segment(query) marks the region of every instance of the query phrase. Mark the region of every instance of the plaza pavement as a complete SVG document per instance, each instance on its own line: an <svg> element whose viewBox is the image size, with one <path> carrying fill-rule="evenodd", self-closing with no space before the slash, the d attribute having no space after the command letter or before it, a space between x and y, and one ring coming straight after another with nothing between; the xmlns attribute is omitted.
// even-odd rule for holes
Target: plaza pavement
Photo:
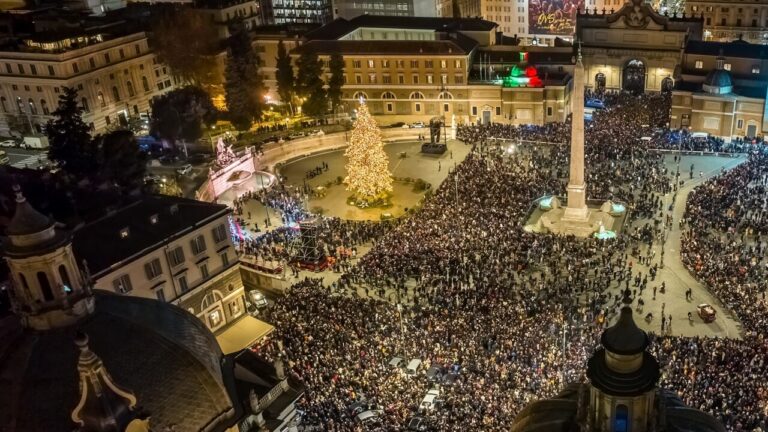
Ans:
<svg viewBox="0 0 768 432"><path fill-rule="evenodd" d="M659 269L656 279L648 285L643 297L645 303L642 316L652 311L654 319L650 322L640 319L635 321L644 330L661 333L660 327L662 304L666 316L672 315L672 326L669 334L687 336L715 336L736 338L740 337L741 326L728 310L698 281L687 271L680 258L681 233L679 223L684 213L688 195L694 188L724 169L730 169L745 161L745 157L683 156L680 164L681 178L686 182L678 191L672 210L673 223L663 245L656 241L652 247L656 252L653 263L661 263L661 250L664 249L664 267ZM429 182L436 188L443 182L454 163L460 163L469 152L471 147L454 140L448 144L451 152L437 157L418 154L419 142L399 142L384 146L390 158L390 168L395 176L421 178ZM305 182L311 187L317 187L344 175L344 158L341 150L312 156L294 162L284 167L281 173L288 185L303 185L307 171L326 162L329 166L329 170ZM251 212L251 220L255 220L263 231L267 210L273 223L267 231L282 225L278 211L272 209L268 210L258 202L250 201L245 207L244 218ZM398 298L394 290L367 290L362 286L356 286L356 294L394 302ZM709 303L719 312L716 321L709 324L703 322L696 313L696 306L700 303ZM306 277L323 277L325 284L329 285L340 277L340 273L326 272L318 273L302 271L297 279L286 275L289 282ZM416 281L409 281L407 293L400 301L411 303ZM667 155L664 163L673 174L677 168L672 155ZM656 300L652 300L652 287L660 286L662 282L666 282L666 293L657 292ZM665 213L675 194L671 193L664 197ZM646 273L648 266L638 265L636 257L629 257L633 260L635 269L641 268ZM370 249L370 244L358 247L360 257ZM685 292L689 287L693 293L693 301L685 300ZM610 288L611 295L617 295L624 285ZM694 164L694 179L689 179L690 164ZM694 317L693 323L689 322L687 316L690 311ZM397 154L406 151L407 157L402 159ZM347 205L342 201L331 205Z"/></svg>

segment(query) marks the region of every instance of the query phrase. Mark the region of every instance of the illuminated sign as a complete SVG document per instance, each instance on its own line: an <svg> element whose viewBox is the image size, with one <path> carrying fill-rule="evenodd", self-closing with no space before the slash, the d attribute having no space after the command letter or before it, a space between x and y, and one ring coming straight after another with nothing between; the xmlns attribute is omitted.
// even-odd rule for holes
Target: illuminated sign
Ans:
<svg viewBox="0 0 768 432"><path fill-rule="evenodd" d="M537 71L532 65L522 69L517 66L514 66L508 75L502 79L502 86L506 88L531 87L542 87L543 83L539 77Z"/></svg>
<svg viewBox="0 0 768 432"><path fill-rule="evenodd" d="M560 35L570 36L574 34L577 11L583 6L583 0L530 0L529 5L529 34Z"/></svg>

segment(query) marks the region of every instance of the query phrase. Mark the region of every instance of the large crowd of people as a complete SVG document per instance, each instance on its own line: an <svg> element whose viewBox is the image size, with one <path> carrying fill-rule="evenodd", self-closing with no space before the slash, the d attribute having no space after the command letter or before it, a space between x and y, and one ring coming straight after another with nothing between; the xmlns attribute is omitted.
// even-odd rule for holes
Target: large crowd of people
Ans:
<svg viewBox="0 0 768 432"><path fill-rule="evenodd" d="M457 131L461 140L474 148L422 207L409 217L382 225L322 218L320 237L329 250L368 243L372 250L347 265L338 280L327 286L321 278L299 280L266 311L265 319L277 327L273 338L259 350L266 358L283 358L292 374L307 385L305 397L299 402L300 424L307 430L340 431L367 430L355 420L356 406L380 411L375 427L387 431L403 430L413 416L423 414L432 431L506 431L519 411L532 400L553 396L569 382L585 380L586 361L599 343L598 335L622 307L620 291L630 289L636 310L656 299L656 290L665 286L655 278L663 251L656 253L664 231L672 222L662 195L677 189L680 180L640 138L665 125L657 106L669 102L660 96L610 94L585 130L589 197L624 202L631 211L623 235L609 241L531 234L523 229L532 202L543 195L563 195L568 181L568 145L539 145L534 142L568 143L570 131L568 124L517 127L504 125L466 126ZM678 393L687 404L717 416L730 431L765 431L768 424L768 343L763 338L768 326L765 277L768 267L765 257L768 214L768 157L754 154L746 163L707 182L690 195L684 221L683 261L742 322L744 339L686 338L660 334L651 346L664 367L662 385ZM422 371L435 366L454 372L455 380L442 386L437 409L420 412L420 402L433 385L422 373L412 376L389 364L394 357L422 360ZM276 254L293 234L279 229L247 246L250 253ZM263 202L281 208L300 207L300 197L283 191ZM491 142L496 138L531 141L511 154Z"/></svg>

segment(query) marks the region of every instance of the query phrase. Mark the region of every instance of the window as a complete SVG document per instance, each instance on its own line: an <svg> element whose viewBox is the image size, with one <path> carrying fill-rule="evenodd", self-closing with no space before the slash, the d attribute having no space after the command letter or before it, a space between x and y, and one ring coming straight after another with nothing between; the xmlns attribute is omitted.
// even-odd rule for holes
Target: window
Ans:
<svg viewBox="0 0 768 432"><path fill-rule="evenodd" d="M419 84L419 76L414 74L412 77L412 83L415 84Z"/></svg>
<svg viewBox="0 0 768 432"><path fill-rule="evenodd" d="M78 74L79 72L79 67L77 63L73 63L72 66L73 72L74 74Z"/></svg>
<svg viewBox="0 0 768 432"><path fill-rule="evenodd" d="M220 310L218 309L211 311L208 315L209 323L211 328L213 328L217 327L221 324L222 320L222 315Z"/></svg>
<svg viewBox="0 0 768 432"><path fill-rule="evenodd" d="M376 84L377 82L377 78L375 73L372 73L368 75L370 85L371 84Z"/></svg>
<svg viewBox="0 0 768 432"><path fill-rule="evenodd" d="M757 65L753 66L752 65L751 72L753 74L759 74L760 72L760 67Z"/></svg>
<svg viewBox="0 0 768 432"><path fill-rule="evenodd" d="M382 83L385 84L391 84L392 82L392 80L390 75L383 75L382 78Z"/></svg>
<svg viewBox="0 0 768 432"><path fill-rule="evenodd" d="M355 77L355 83L358 84L362 84L362 75L358 74L356 74Z"/></svg>
<svg viewBox="0 0 768 432"><path fill-rule="evenodd" d="M141 54L140 44L136 44L134 45L135 53L137 56Z"/></svg>
<svg viewBox="0 0 768 432"><path fill-rule="evenodd" d="M433 60L429 60L425 61L425 67L428 68L433 68L434 66L434 64Z"/></svg>
<svg viewBox="0 0 768 432"><path fill-rule="evenodd" d="M691 7L691 9L693 12L697 12L698 10L698 6L695 5Z"/></svg>
<svg viewBox="0 0 768 432"><path fill-rule="evenodd" d="M443 69L447 68L447 62L446 60L441 60L440 62L442 70Z"/></svg>
<svg viewBox="0 0 768 432"><path fill-rule="evenodd" d="M389 60L382 60L381 62L381 66L384 68L389 68L390 66Z"/></svg>
<svg viewBox="0 0 768 432"><path fill-rule="evenodd" d="M0 105L2 105L2 110L5 114L6 113L8 112L7 105L7 99L3 96L4 97L0 97Z"/></svg>
<svg viewBox="0 0 768 432"><path fill-rule="evenodd" d="M106 63L110 63L110 57L109 53L105 53L104 55L104 59Z"/></svg>
<svg viewBox="0 0 768 432"><path fill-rule="evenodd" d="M32 75L37 75L37 72L36 65L32 64L31 66L30 64L30 68Z"/></svg>
<svg viewBox="0 0 768 432"><path fill-rule="evenodd" d="M457 84L463 84L464 80L464 79L463 75L456 75L454 78L454 83Z"/></svg>
<svg viewBox="0 0 768 432"><path fill-rule="evenodd" d="M81 104L83 111L87 113L88 112L90 111L87 99L84 96L81 100Z"/></svg>
<svg viewBox="0 0 768 432"><path fill-rule="evenodd" d="M102 92L100 90L97 94L97 98L102 108L106 106L105 100Z"/></svg>
<svg viewBox="0 0 768 432"><path fill-rule="evenodd" d="M461 60L455 60L454 63L454 67L457 68L461 68L462 66Z"/></svg>
<svg viewBox="0 0 768 432"><path fill-rule="evenodd" d="M399 70L400 69L404 68L404 61L402 60L396 60L396 66Z"/></svg>
<svg viewBox="0 0 768 432"><path fill-rule="evenodd" d="M419 92L412 92L409 98L412 99L424 99L424 97L423 93Z"/></svg>
<svg viewBox="0 0 768 432"><path fill-rule="evenodd" d="M11 65L8 63L5 64L6 71L8 74L12 74L13 73Z"/></svg>
<svg viewBox="0 0 768 432"><path fill-rule="evenodd" d="M108 114L104 119L105 119L105 122L108 127L111 123L111 120Z"/></svg>
<svg viewBox="0 0 768 432"><path fill-rule="evenodd" d="M210 276L207 264L205 263L204 263L199 266L199 267L201 274L201 275L203 279L207 279Z"/></svg>
<svg viewBox="0 0 768 432"><path fill-rule="evenodd" d="M398 75L398 84L404 84L404 75Z"/></svg>
<svg viewBox="0 0 768 432"><path fill-rule="evenodd" d="M127 81L126 84L127 89L129 97L134 97L134 89L131 81Z"/></svg>
<svg viewBox="0 0 768 432"><path fill-rule="evenodd" d="M189 290L188 281L187 283L186 275L181 275L177 280L178 285L181 291L181 292L185 292Z"/></svg>
<svg viewBox="0 0 768 432"><path fill-rule="evenodd" d="M477 108L478 107L474 106L472 108L472 115L476 116L477 114Z"/></svg>
<svg viewBox="0 0 768 432"><path fill-rule="evenodd" d="M429 84L433 84L433 75L429 74L425 77L427 78L427 83Z"/></svg>
<svg viewBox="0 0 768 432"><path fill-rule="evenodd" d="M73 287L66 268L64 265L59 265L58 270L61 281L63 285L64 290L68 295L72 293Z"/></svg>
<svg viewBox="0 0 768 432"><path fill-rule="evenodd" d="M42 87L40 86L36 86L36 91L38 92L42 92Z"/></svg>
<svg viewBox="0 0 768 432"><path fill-rule="evenodd" d="M419 61L417 60L411 60L410 63L410 67L413 68L418 68L419 66Z"/></svg>
<svg viewBox="0 0 768 432"><path fill-rule="evenodd" d="M159 258L155 258L155 259L145 264L145 272L148 280L151 280L159 276L163 273L161 264Z"/></svg>
<svg viewBox="0 0 768 432"><path fill-rule="evenodd" d="M353 68L357 68L357 69L361 68L361 61L359 60L353 60Z"/></svg>
<svg viewBox="0 0 768 432"><path fill-rule="evenodd" d="M142 85L143 89L145 92L149 92L150 90L149 84L147 79L146 76L142 76Z"/></svg>
<svg viewBox="0 0 768 432"><path fill-rule="evenodd" d="M496 107L496 115L499 116L501 115L501 107Z"/></svg>
<svg viewBox="0 0 768 432"><path fill-rule="evenodd" d="M553 115L553 111L552 107L547 107L547 116L551 116Z"/></svg>
<svg viewBox="0 0 768 432"><path fill-rule="evenodd" d="M444 103L443 106L443 110L444 112L448 112L450 111L450 107L448 103Z"/></svg>
<svg viewBox="0 0 768 432"><path fill-rule="evenodd" d="M229 264L229 260L227 252L225 251L220 254L220 256L222 263L222 267L227 267Z"/></svg>
<svg viewBox="0 0 768 432"><path fill-rule="evenodd" d="M30 113L33 115L37 115L37 109L35 104L33 100L31 98L28 100L28 104L30 108Z"/></svg>
<svg viewBox="0 0 768 432"><path fill-rule="evenodd" d="M132 285L130 280L130 276L128 274L124 274L113 281L113 285L116 292L126 294L124 293L129 293L132 289Z"/></svg>
<svg viewBox="0 0 768 432"><path fill-rule="evenodd" d="M391 92L385 92L381 94L381 99L396 99L396 96Z"/></svg>
<svg viewBox="0 0 768 432"><path fill-rule="evenodd" d="M362 100L367 100L368 98L367 94L363 92L357 92L353 94L353 99L357 101Z"/></svg>
<svg viewBox="0 0 768 432"><path fill-rule="evenodd" d="M50 76L54 76L55 74L55 72L53 66L50 65L46 68L48 68L48 73Z"/></svg>
<svg viewBox="0 0 768 432"><path fill-rule="evenodd" d="M737 122L737 129L742 129L743 127L743 119L738 119Z"/></svg>
<svg viewBox="0 0 768 432"><path fill-rule="evenodd" d="M415 112L421 112L421 104L419 103L415 103Z"/></svg>
<svg viewBox="0 0 768 432"><path fill-rule="evenodd" d="M91 69L95 69L96 67L95 59L92 57L90 58L89 59L89 64Z"/></svg>
<svg viewBox="0 0 768 432"><path fill-rule="evenodd" d="M18 64L17 66L19 74L25 74L24 68L22 64Z"/></svg>
<svg viewBox="0 0 768 432"><path fill-rule="evenodd" d="M368 68L373 68L375 67L375 63L374 60L368 60Z"/></svg>
<svg viewBox="0 0 768 432"><path fill-rule="evenodd" d="M41 99L40 102L41 109L44 115L49 115L49 109L47 106L47 102L43 99Z"/></svg>
<svg viewBox="0 0 768 432"><path fill-rule="evenodd" d="M725 63L723 66L726 71L731 71L731 64L729 63Z"/></svg>
<svg viewBox="0 0 768 432"><path fill-rule="evenodd" d="M121 47L119 50L119 55L121 59L124 59L125 58L125 54L123 49Z"/></svg>
<svg viewBox="0 0 768 432"><path fill-rule="evenodd" d="M393 105L394 104L389 102L385 104L386 112L390 113L394 112Z"/></svg>
<svg viewBox="0 0 768 432"><path fill-rule="evenodd" d="M220 243L226 240L227 236L227 232L226 228L224 224L220 224L212 230L213 239L216 244Z"/></svg>
<svg viewBox="0 0 768 432"><path fill-rule="evenodd" d="M44 301L50 301L54 300L54 295L51 286L50 282L46 273L44 272L37 272L38 283L40 287L43 297Z"/></svg>
<svg viewBox="0 0 768 432"><path fill-rule="evenodd" d="M183 250L181 246L176 247L176 248L169 252L169 259L172 266L177 266L181 264L185 261L185 258Z"/></svg>
<svg viewBox="0 0 768 432"><path fill-rule="evenodd" d="M703 67L703 61L701 60L697 60L695 63L695 68L698 69L702 69Z"/></svg>
<svg viewBox="0 0 768 432"><path fill-rule="evenodd" d="M155 294L158 301L164 302L166 301L165 298L164 290L161 285L161 287L155 290Z"/></svg>
<svg viewBox="0 0 768 432"><path fill-rule="evenodd" d="M442 75L441 76L441 83L444 84L448 84L448 76L444 74Z"/></svg>
<svg viewBox="0 0 768 432"><path fill-rule="evenodd" d="M118 88L115 86L113 86L112 89L112 93L113 99L115 102L119 102L121 100Z"/></svg>
<svg viewBox="0 0 768 432"><path fill-rule="evenodd" d="M192 250L194 255L198 255L206 250L206 246L204 238L202 235L198 235L198 236L194 238L190 241L191 247Z"/></svg>

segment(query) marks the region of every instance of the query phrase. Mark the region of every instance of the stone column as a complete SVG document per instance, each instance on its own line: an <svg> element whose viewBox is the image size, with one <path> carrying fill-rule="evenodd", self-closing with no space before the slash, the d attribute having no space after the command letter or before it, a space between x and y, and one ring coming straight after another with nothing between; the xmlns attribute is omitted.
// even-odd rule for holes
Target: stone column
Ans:
<svg viewBox="0 0 768 432"><path fill-rule="evenodd" d="M579 49L574 70L573 86L571 94L572 129L571 137L569 182L567 188L567 205L563 219L578 220L588 220L589 212L586 202L586 186L584 176L584 69L582 61L580 47Z"/></svg>

